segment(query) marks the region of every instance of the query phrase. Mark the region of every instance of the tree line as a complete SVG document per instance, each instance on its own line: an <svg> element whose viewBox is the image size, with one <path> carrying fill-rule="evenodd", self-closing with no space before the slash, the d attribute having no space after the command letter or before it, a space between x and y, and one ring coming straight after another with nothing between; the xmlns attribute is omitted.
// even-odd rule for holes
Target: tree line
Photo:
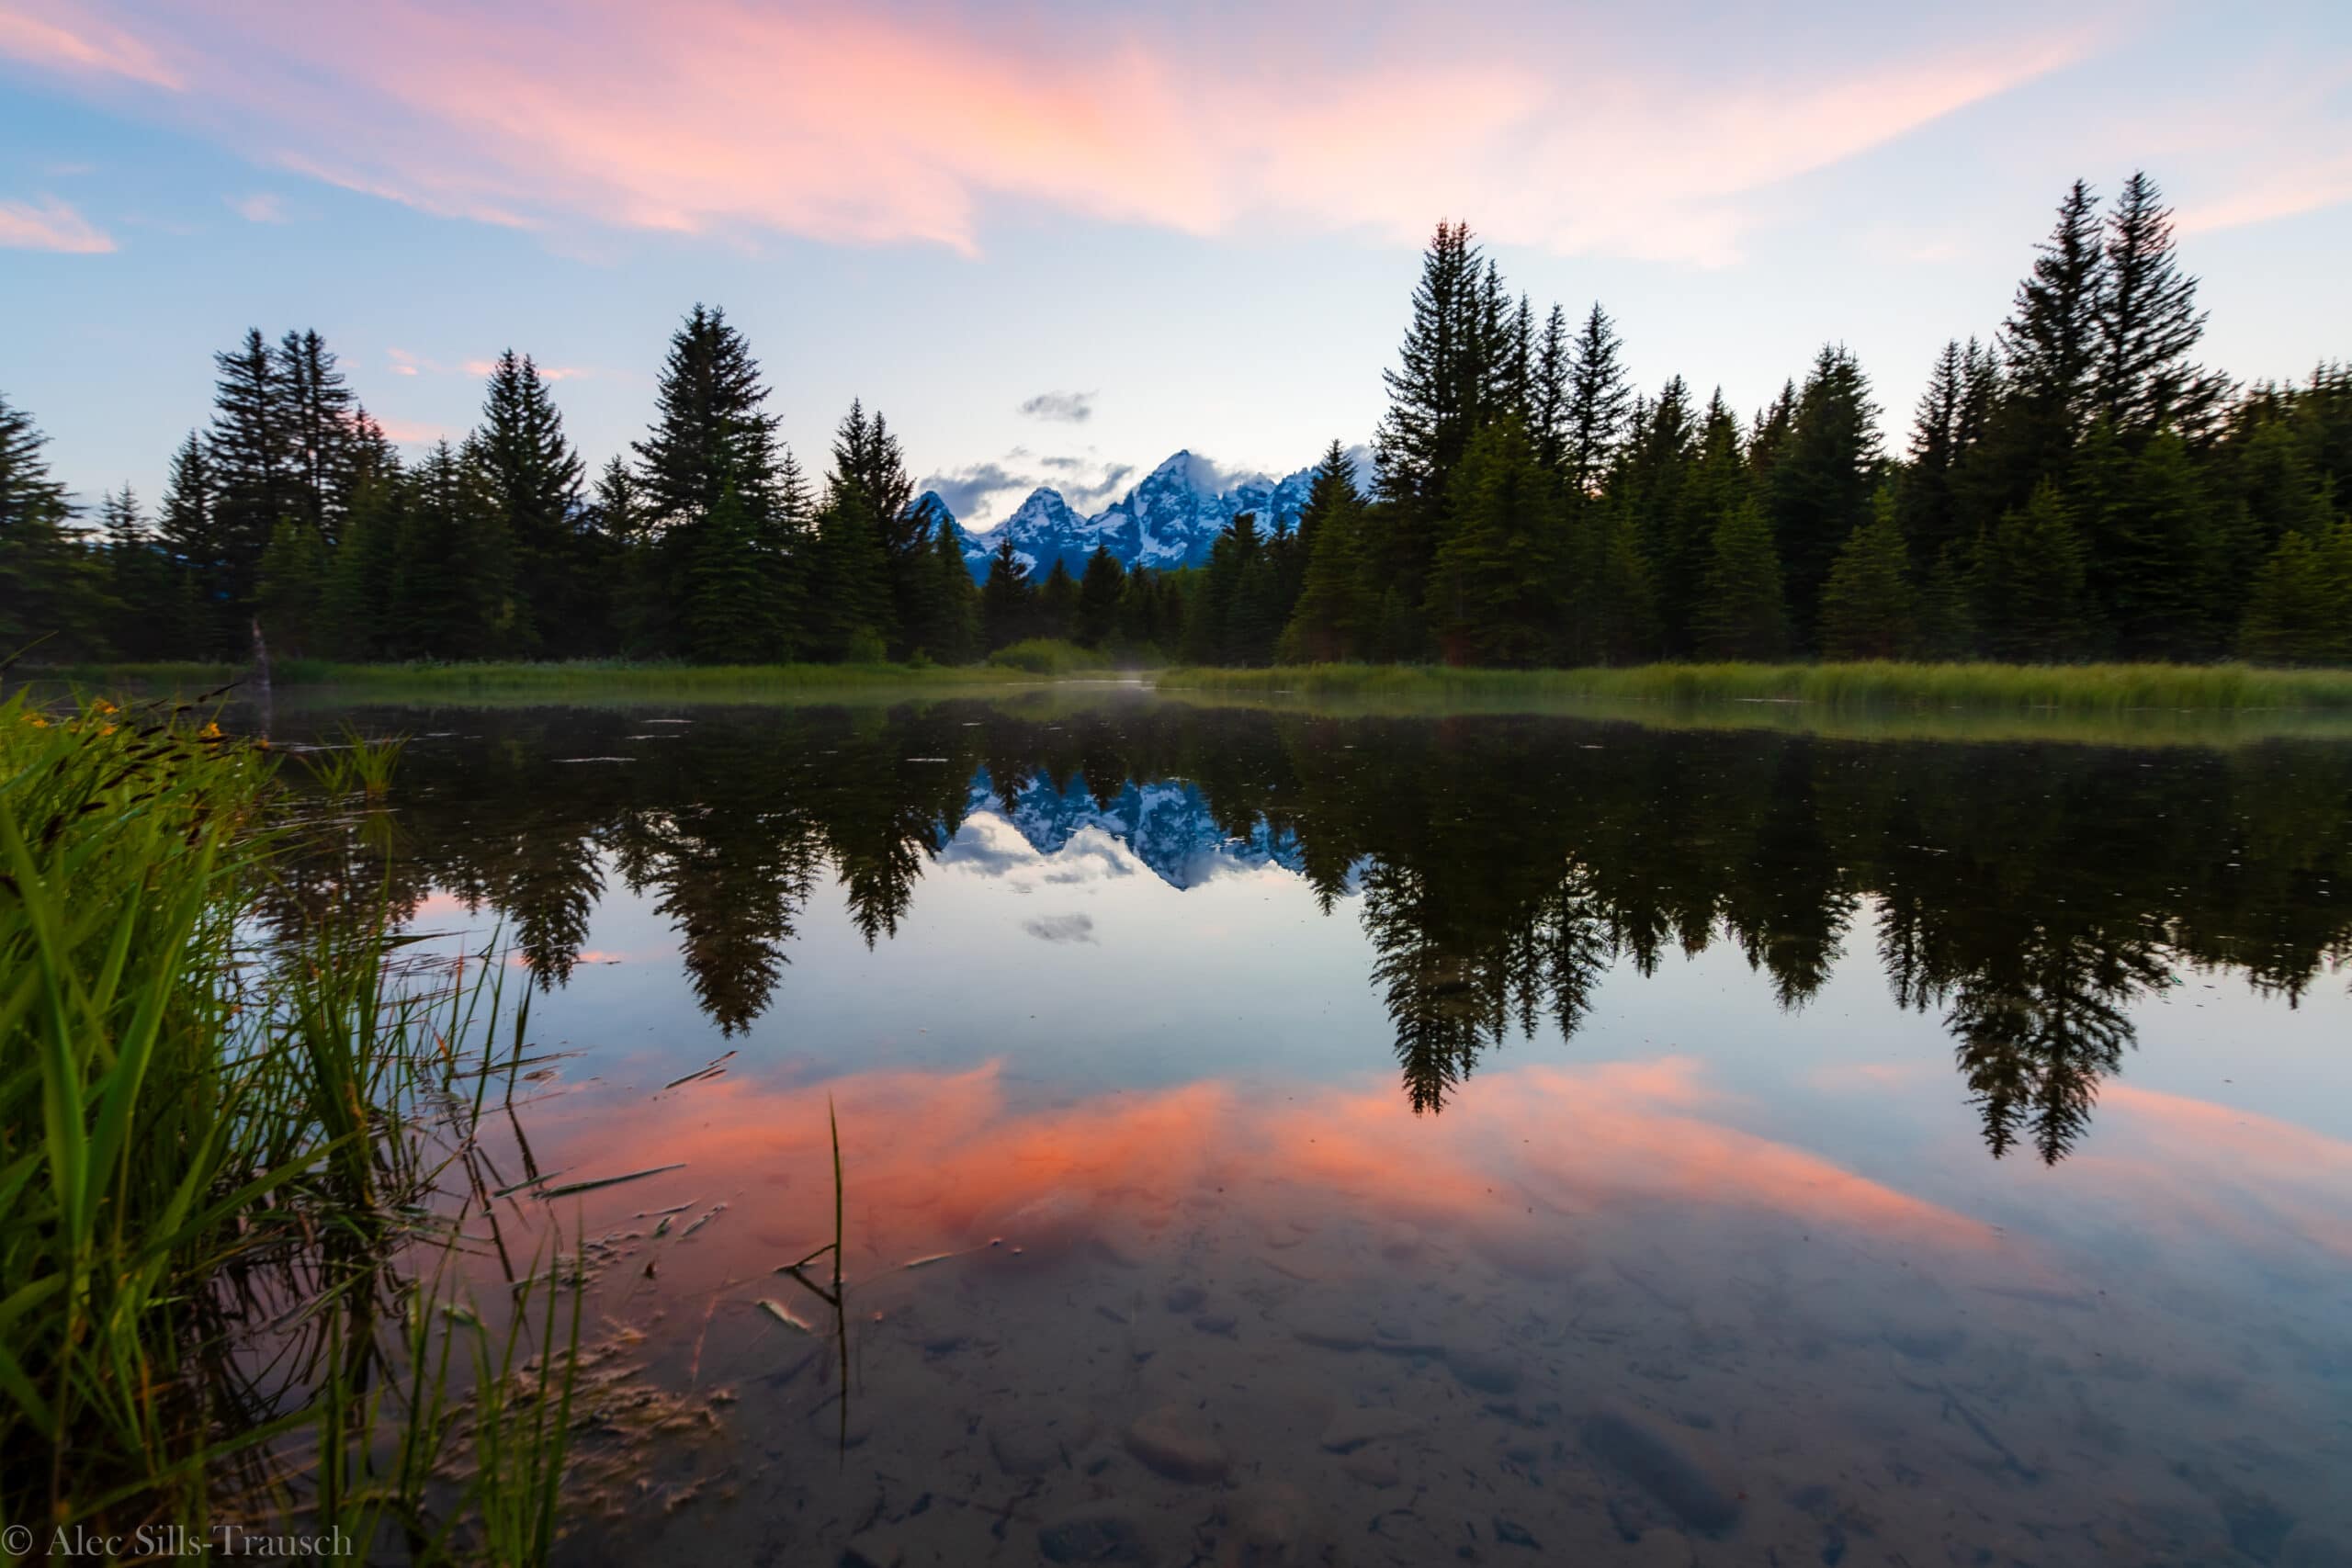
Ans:
<svg viewBox="0 0 2352 1568"><path fill-rule="evenodd" d="M45 657L240 657L258 626L277 649L356 660L650 656L707 661L971 660L1028 637L1065 638L1135 659L1233 664L1351 660L1525 665L1789 658L2248 659L2286 663L2352 662L2352 368L2325 362L2303 384L2240 386L2195 362L2205 322L2155 183L2134 173L2108 209L2077 180L1996 332L1941 350L1900 454L1885 450L1869 377L1837 344L1747 419L1674 376L1653 395L1634 389L1617 327L1601 307L1537 315L1459 223L1441 223L1424 258L1368 474L1332 442L1295 530L1237 516L1198 569L1126 570L1106 552L1035 579L1006 542L976 586L945 519L916 503L900 445L883 416L853 402L815 485L780 439L761 367L722 310L695 306L671 338L647 434L590 479L541 371L510 349L492 367L477 427L404 463L356 398L317 333L252 333L220 355L212 419L180 445L152 516L128 489L107 494L88 529L49 469L31 418L0 400L0 648L40 642Z"/></svg>

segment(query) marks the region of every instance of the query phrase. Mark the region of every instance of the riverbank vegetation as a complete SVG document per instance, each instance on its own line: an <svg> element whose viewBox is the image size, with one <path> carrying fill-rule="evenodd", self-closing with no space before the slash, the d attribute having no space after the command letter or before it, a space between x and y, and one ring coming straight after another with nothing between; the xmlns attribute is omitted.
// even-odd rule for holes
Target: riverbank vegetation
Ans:
<svg viewBox="0 0 2352 1568"><path fill-rule="evenodd" d="M503 1036L497 964L452 968L413 960L347 853L390 756L327 770L300 795L328 820L304 832L288 778L264 744L235 740L189 705L35 707L20 693L0 707L0 1515L64 1541L181 1529L200 1543L232 1524L264 1537L342 1535L342 1555L542 1562L553 1539L569 1423L578 1299L560 1285L559 1259L517 1242L496 1301L472 1304L455 1268L466 1201L506 1187L476 1128L512 1093L526 1022ZM342 863L327 896L259 914L277 861L293 850ZM493 1235L500 1217L485 1200L476 1213Z"/></svg>
<svg viewBox="0 0 2352 1568"><path fill-rule="evenodd" d="M1922 708L2120 714L2196 710L2235 712L2294 710L2352 711L2352 671L2262 669L2240 664L2204 665L2109 663L2067 666L1869 661L1846 663L1663 663L1633 667L1525 671L1414 666L1336 664L1251 669L1190 667L1160 671L1154 681L1162 689L1230 694L1540 701L1587 698L1668 705L1730 702L1799 704L1833 709Z"/></svg>
<svg viewBox="0 0 2352 1568"><path fill-rule="evenodd" d="M916 491L899 441L881 413L852 404L818 482L782 443L761 366L722 310L695 306L670 341L646 434L595 474L569 440L549 378L513 351L491 367L479 427L404 459L360 404L316 333L261 333L220 355L210 422L182 443L153 514L122 489L85 516L50 470L31 416L0 402L0 649L50 660L244 659L257 636L278 654L340 660L666 660L709 665L968 663L1029 639L1066 640L1132 663L1393 662L1530 668L1784 659L2352 664L2352 368L2326 361L2301 384L2239 383L2195 358L2206 322L2155 183L2135 173L2107 205L2077 181L1997 327L1940 350L1900 452L1889 450L1870 376L1836 343L1752 414L1678 375L1638 389L1616 324L1601 308L1537 310L1458 224L1441 225L1423 262L1368 469L1333 442L1295 527L1240 513L1203 560L1162 571L1099 552L1036 580L1007 539L976 582L962 534Z"/></svg>

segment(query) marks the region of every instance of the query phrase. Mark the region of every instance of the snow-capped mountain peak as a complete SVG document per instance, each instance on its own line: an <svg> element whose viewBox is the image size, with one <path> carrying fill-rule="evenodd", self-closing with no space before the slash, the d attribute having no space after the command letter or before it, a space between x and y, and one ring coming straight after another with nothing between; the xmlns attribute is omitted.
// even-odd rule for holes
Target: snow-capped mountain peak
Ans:
<svg viewBox="0 0 2352 1568"><path fill-rule="evenodd" d="M1167 570L1204 564L1216 539L1240 512L1253 513L1262 532L1287 532L1295 527L1311 484L1312 469L1302 469L1278 481L1261 474L1227 475L1216 463L1186 449L1171 455L1113 505L1091 517L1079 518L1057 490L1035 490L1001 526L986 534L965 536L965 553L978 577L985 577L989 558L1002 540L1012 539L1017 558L1035 577L1048 572L1057 559L1075 576L1097 547L1106 547L1123 567Z"/></svg>

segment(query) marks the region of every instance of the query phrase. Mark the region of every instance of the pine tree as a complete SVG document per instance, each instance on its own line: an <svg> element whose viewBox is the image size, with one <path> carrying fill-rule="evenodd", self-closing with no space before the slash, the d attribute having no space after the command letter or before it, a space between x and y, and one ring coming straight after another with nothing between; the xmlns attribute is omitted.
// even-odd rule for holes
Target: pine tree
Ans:
<svg viewBox="0 0 2352 1568"><path fill-rule="evenodd" d="M2300 531L2289 531L2255 574L2239 637L2239 653L2247 660L2274 664L2319 664L2352 660L2352 523L2336 524L2324 549Z"/></svg>
<svg viewBox="0 0 2352 1568"><path fill-rule="evenodd" d="M2012 511L1977 548L1975 601L1984 647L1996 658L2020 662L2055 662L2080 657L2087 644L2088 631L2084 604L2084 551L2061 491L2052 480L2039 483L2026 506Z"/></svg>
<svg viewBox="0 0 2352 1568"><path fill-rule="evenodd" d="M407 484L396 463L367 474L353 495L342 538L326 567L322 636L325 652L345 660L364 660L386 657L394 651L397 629L395 618L399 553Z"/></svg>
<svg viewBox="0 0 2352 1568"><path fill-rule="evenodd" d="M990 652L1033 635L1035 596L1026 570L1016 558L1011 538L1002 539L991 559L989 570L980 593L979 612L985 650Z"/></svg>
<svg viewBox="0 0 2352 1568"><path fill-rule="evenodd" d="M931 548L932 571L935 585L927 602L928 613L919 650L941 664L968 663L978 652L978 593L954 528L943 521L933 528Z"/></svg>
<svg viewBox="0 0 2352 1568"><path fill-rule="evenodd" d="M1823 348L1798 400L1784 448L1772 468L1768 493L1777 550L1784 570L1793 643L1800 649L1814 649L1819 598L1838 548L1871 518L1871 499L1881 478L1875 408L1867 380L1855 359L1839 344Z"/></svg>
<svg viewBox="0 0 2352 1568"><path fill-rule="evenodd" d="M322 542L337 540L349 502L354 477L354 402L335 358L317 332L284 333L277 353L275 367L287 421L293 484L301 522Z"/></svg>
<svg viewBox="0 0 2352 1568"><path fill-rule="evenodd" d="M1075 623L1075 640L1088 649L1101 648L1114 632L1118 609L1125 589L1125 572L1106 547L1099 545L1089 559L1080 585Z"/></svg>
<svg viewBox="0 0 2352 1568"><path fill-rule="evenodd" d="M1448 663L1494 665L1537 663L1550 651L1557 634L1563 525L1555 481L1540 465L1522 424L1509 419L1479 434L1461 467L1455 504L1439 546L1424 613Z"/></svg>
<svg viewBox="0 0 2352 1568"><path fill-rule="evenodd" d="M1838 555L1825 586L1821 614L1821 640L1824 656L1835 660L1892 660L1908 656L1917 644L1917 601L1909 581L1909 554L1896 518L1893 491L1882 488L1874 501L1872 521L1855 531Z"/></svg>
<svg viewBox="0 0 2352 1568"><path fill-rule="evenodd" d="M1713 534L1711 558L1694 615L1697 652L1707 659L1767 661L1785 657L1789 648L1789 626L1781 574L1770 527L1760 508L1752 501L1741 502L1724 516Z"/></svg>
<svg viewBox="0 0 2352 1568"><path fill-rule="evenodd" d="M1673 658L1691 653L1696 643L1695 612L1713 552L1715 529L1724 516L1750 495L1739 423L1717 389L1703 414L1687 471L1669 498L1671 509L1663 523L1658 544L1648 557L1654 574L1660 634L1665 653Z"/></svg>
<svg viewBox="0 0 2352 1568"><path fill-rule="evenodd" d="M109 640L119 656L139 660L187 657L194 650L195 634L181 599L179 575L158 547L132 491L129 486L102 499L99 525L106 557L106 593L112 602L108 608L113 628Z"/></svg>
<svg viewBox="0 0 2352 1568"><path fill-rule="evenodd" d="M872 509L860 491L836 477L818 518L811 573L815 591L808 604L813 654L823 660L849 659L853 650L888 644L885 629L891 618L888 561L873 525Z"/></svg>
<svg viewBox="0 0 2352 1568"><path fill-rule="evenodd" d="M2187 362L2202 333L2207 315L2195 310L2196 279L2180 272L2174 250L2171 216L2154 180L2137 171L2125 183L2109 219L2104 257L2104 285L2098 307L2098 341L2095 394L2099 411L2119 431L2132 436L2177 423L2197 426L2221 395L2220 383Z"/></svg>
<svg viewBox="0 0 2352 1568"><path fill-rule="evenodd" d="M320 652L319 634L327 585L326 547L309 522L289 518L278 524L262 560L256 596L256 613L273 653L282 656Z"/></svg>
<svg viewBox="0 0 2352 1568"><path fill-rule="evenodd" d="M399 537L396 541L390 637L398 653L407 657L455 660L490 657L505 650L514 621L511 554L502 513L489 492L477 448L454 449L445 439L404 479Z"/></svg>
<svg viewBox="0 0 2352 1568"><path fill-rule="evenodd" d="M111 618L104 563L70 531L74 512L62 485L52 478L43 448L48 441L28 414L0 400L0 664L38 645L41 659L93 657L107 652L106 623Z"/></svg>
<svg viewBox="0 0 2352 1568"><path fill-rule="evenodd" d="M520 649L573 656L593 650L602 628L589 604L585 553L577 514L584 467L568 439L548 384L531 359L507 348L494 363L488 378L480 441L485 480L512 545L518 613L515 641Z"/></svg>
<svg viewBox="0 0 2352 1568"><path fill-rule="evenodd" d="M1959 545L1946 545L1929 569L1918 599L1917 650L1919 657L1944 661L1965 660L1976 653L1978 633L1970 588L1973 573Z"/></svg>
<svg viewBox="0 0 2352 1568"><path fill-rule="evenodd" d="M2011 316L2003 325L2000 347L2015 395L2025 401L2057 446L2069 442L2090 411L2099 363L2102 308L2107 295L2106 254L2100 243L2096 197L2086 183L2077 179L2061 202L2052 235L2040 248L2030 276L2020 283Z"/></svg>
<svg viewBox="0 0 2352 1568"><path fill-rule="evenodd" d="M307 509L297 471L296 418L278 361L258 329L252 329L239 350L218 354L214 419L208 441L208 463L213 486L213 525L221 547L221 589L226 595L229 619L237 623L253 598L262 556L279 521L302 516Z"/></svg>
<svg viewBox="0 0 2352 1568"><path fill-rule="evenodd" d="M1565 308L1555 303L1551 309L1532 355L1527 423L1542 464L1556 472L1564 469L1567 453L1572 350Z"/></svg>
<svg viewBox="0 0 2352 1568"><path fill-rule="evenodd" d="M732 665L757 664L769 656L771 644L763 612L763 576L750 510L731 487L723 491L693 536L686 577L687 596L683 615L688 656L698 662ZM839 649L837 658L862 651L853 643Z"/></svg>
<svg viewBox="0 0 2352 1568"><path fill-rule="evenodd" d="M1422 272L1412 299L1412 314L1396 368L1383 371L1390 402L1374 441L1383 493L1393 500L1434 503L1442 498L1444 483L1466 449L1476 412L1475 391L1483 379L1479 257L1465 224L1441 222L1423 258Z"/></svg>
<svg viewBox="0 0 2352 1568"><path fill-rule="evenodd" d="M1350 657L1363 646L1365 612L1362 594L1363 499L1356 486L1353 465L1337 439L1330 443L1313 477L1297 530L1308 556L1299 595L1281 644L1282 657L1290 661L1331 661Z"/></svg>
<svg viewBox="0 0 2352 1568"><path fill-rule="evenodd" d="M731 486L753 517L766 507L775 479L777 417L763 408L769 394L744 337L726 321L724 311L696 304L673 336L656 384L657 416L645 439L636 444L647 508L661 528L689 526L717 505L721 494Z"/></svg>
<svg viewBox="0 0 2352 1568"><path fill-rule="evenodd" d="M1053 639L1069 639L1073 634L1080 596L1079 583L1071 575L1063 560L1057 557L1038 590L1035 611L1038 626L1037 635Z"/></svg>
<svg viewBox="0 0 2352 1568"><path fill-rule="evenodd" d="M1596 301L1572 344L1569 355L1564 454L1565 469L1572 498L1597 494L1624 436L1632 391L1623 362L1622 344L1610 319Z"/></svg>
<svg viewBox="0 0 2352 1568"><path fill-rule="evenodd" d="M918 616L922 588L918 568L926 525L912 513L913 483L906 469L900 446L878 411L870 419L856 400L838 428L833 447L833 470L829 479L829 507L842 509L841 525L860 526L873 536L873 549L846 548L837 540L818 568L822 592L828 597L838 592L831 572L847 569L861 575L851 586L871 631L902 655L909 648L903 629Z"/></svg>
<svg viewBox="0 0 2352 1568"><path fill-rule="evenodd" d="M2085 542L2086 605L2095 622L2124 659L2205 658L2217 651L2224 624L2214 619L2222 550L2221 530L2199 474L2183 439L2169 431L2153 435L2135 454L2104 415L2089 430L2074 461L2068 509Z"/></svg>
<svg viewBox="0 0 2352 1568"><path fill-rule="evenodd" d="M194 605L188 644L175 651L189 657L212 658L226 654L233 645L229 634L232 592L228 572L228 547L220 527L207 447L192 431L173 458L157 525L159 543L175 566Z"/></svg>

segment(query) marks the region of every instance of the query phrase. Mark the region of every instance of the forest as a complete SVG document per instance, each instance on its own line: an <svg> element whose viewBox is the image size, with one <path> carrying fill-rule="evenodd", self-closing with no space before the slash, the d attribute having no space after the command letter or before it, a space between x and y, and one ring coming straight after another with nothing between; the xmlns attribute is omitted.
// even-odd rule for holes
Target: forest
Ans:
<svg viewBox="0 0 2352 1568"><path fill-rule="evenodd" d="M214 408L174 453L158 505L119 488L85 510L51 469L33 414L0 398L0 653L38 660L244 659L259 635L273 652L356 661L619 658L714 663L967 663L1029 638L1063 639L1134 665L1363 661L1521 667L1801 659L2352 662L2352 367L2324 360L2301 383L2238 382L2196 359L2205 323L2156 183L2134 173L2109 204L2076 181L1996 328L1942 348L1899 452L1889 449L1869 376L1844 345L1829 344L1763 408L1745 415L1677 375L1650 393L1633 385L1618 329L1604 309L1536 310L1459 223L1441 223L1424 256L1366 473L1332 441L1295 528L1276 532L1237 515L1201 568L1127 570L1107 553L1033 581L1007 543L976 583L955 531L918 506L902 445L881 412L852 403L817 479L783 444L762 367L722 310L695 305L670 340L646 434L592 476L537 365L511 349L494 362L474 430L403 459L315 332L262 333L218 355Z"/></svg>

